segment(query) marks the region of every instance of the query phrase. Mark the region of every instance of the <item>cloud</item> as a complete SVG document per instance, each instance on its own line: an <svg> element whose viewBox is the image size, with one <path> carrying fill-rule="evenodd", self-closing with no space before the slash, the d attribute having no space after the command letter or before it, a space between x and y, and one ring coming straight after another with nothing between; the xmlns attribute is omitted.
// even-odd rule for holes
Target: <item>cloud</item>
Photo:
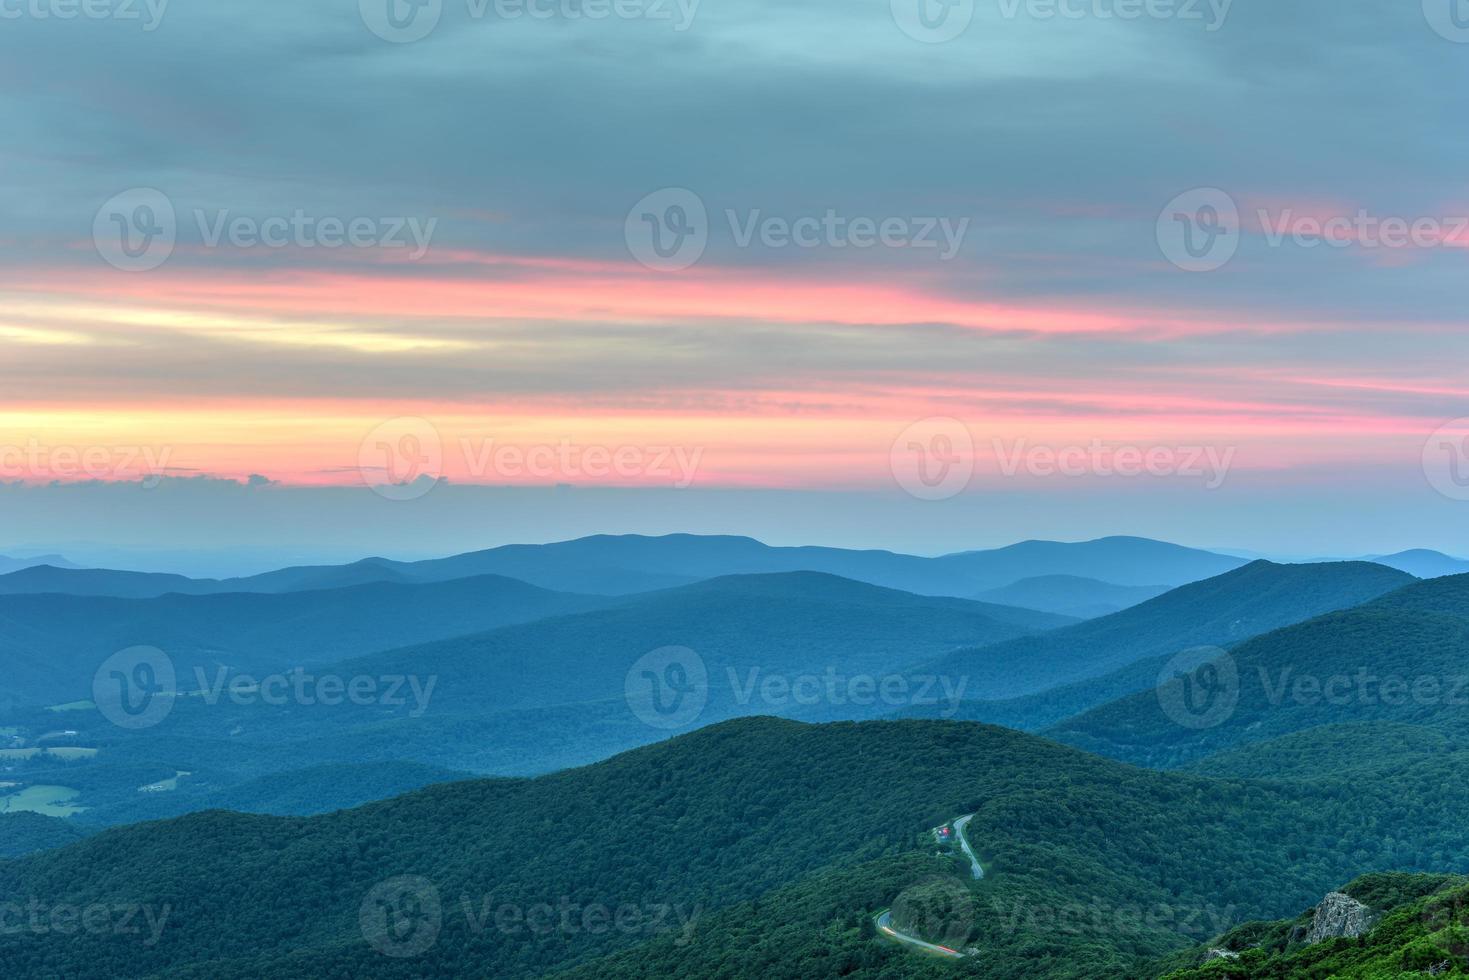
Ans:
<svg viewBox="0 0 1469 980"><path fill-rule="evenodd" d="M1008 4L984 4L963 36L934 46L904 36L884 3L795 0L700 4L687 30L648 20L475 20L455 1L428 39L399 46L372 36L352 3L220 0L171 4L157 31L119 22L21 19L0 32L0 124L11 137L0 155L0 347L0 443L167 445L176 465L231 481L350 479L361 434L393 413L442 418L453 433L711 445L710 471L737 485L865 484L887 433L925 414L956 414L1007 434L1157 434L1238 441L1263 472L1334 462L1408 460L1425 425L1462 413L1464 250L1429 249L1383 261L1363 249L1300 248L1248 233L1230 265L1202 276L1180 271L1160 252L1156 227L1163 204L1189 188L1223 188L1257 229L1259 209L1445 218L1465 210L1462 51L1428 29L1418 5L1234 4L1216 31L1187 21L1005 15ZM832 213L850 219L970 222L950 262L917 248L741 245L736 226L768 219L789 223ZM208 226L221 216L248 221L438 222L420 261L392 249L209 244ZM686 273L655 273L634 263L624 234L632 205L665 186L696 191L711 218L704 259ZM158 188L177 212L177 247L159 270L128 274L106 264L91 239L100 206L129 187Z"/></svg>

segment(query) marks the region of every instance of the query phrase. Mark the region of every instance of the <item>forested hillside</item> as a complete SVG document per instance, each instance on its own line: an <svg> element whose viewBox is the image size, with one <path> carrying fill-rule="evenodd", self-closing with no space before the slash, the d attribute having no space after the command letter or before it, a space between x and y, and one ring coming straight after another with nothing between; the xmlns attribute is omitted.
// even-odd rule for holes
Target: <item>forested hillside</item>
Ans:
<svg viewBox="0 0 1469 980"><path fill-rule="evenodd" d="M110 936L0 936L0 965L24 972L44 961L80 978L124 971L158 976L533 975L625 948L628 963L696 971L715 958L785 955L796 965L813 944L833 939L828 956L871 956L899 971L928 969L921 961L873 949L861 919L933 875L954 879L969 902L952 913L974 924L962 941L984 949L991 976L1067 976L1080 955L1120 969L1220 932L1231 922L1289 914L1362 869L1469 868L1462 818L1469 788L1439 771L1404 771L1395 781L1328 788L1223 781L1131 769L1018 733L972 724L913 722L809 726L769 718L723 724L590 767L532 780L481 781L438 786L345 813L288 819L209 813L108 831L66 849L0 866L0 888L50 901L131 903L175 910L155 945L145 947ZM362 932L363 905L386 882L407 878L417 908L430 898L440 904L433 942L411 957L385 956ZM643 910L638 929L517 931L484 916L504 908L524 910L564 901L578 908L631 906ZM969 833L988 868L984 882L967 884L953 858L935 859L926 829L972 811ZM791 889L814 889L811 908L831 910L818 939L781 919ZM1053 914L1074 907L1102 910L1100 925L1057 930ZM754 929L772 937L758 952L720 945ZM1138 908L1169 911L1123 930ZM1051 966L1036 973L1036 948L1048 948Z"/></svg>
<svg viewBox="0 0 1469 980"><path fill-rule="evenodd" d="M1233 650L1216 665L1173 682L1161 692L1146 691L1103 706L1048 730L1048 735L1087 750L1141 764L1163 768L1188 764L1214 753L1326 725L1371 722L1389 722L1440 729L1462 727L1469 704L1469 575L1421 582L1354 609L1328 615L1262 636ZM1198 683L1206 670L1223 679L1227 710L1203 724L1183 724L1169 706L1180 704L1190 685Z"/></svg>
<svg viewBox="0 0 1469 980"><path fill-rule="evenodd" d="M1333 610L1352 607L1415 581L1408 574L1367 563L1280 565L1259 561L1220 576L1188 585L1118 613L1039 636L949 654L926 666L939 673L969 678L968 697L973 700L1011 699L1108 674L1149 658L1168 657L1188 648L1208 645L1227 647L1265 632ZM1150 687L1153 677L1140 682ZM1103 686L1110 695L1116 688Z"/></svg>

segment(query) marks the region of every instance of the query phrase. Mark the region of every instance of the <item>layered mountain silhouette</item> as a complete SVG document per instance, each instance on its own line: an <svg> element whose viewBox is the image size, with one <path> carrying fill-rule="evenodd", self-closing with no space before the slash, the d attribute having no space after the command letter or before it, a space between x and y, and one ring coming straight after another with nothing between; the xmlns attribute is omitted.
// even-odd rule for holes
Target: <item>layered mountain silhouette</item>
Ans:
<svg viewBox="0 0 1469 980"><path fill-rule="evenodd" d="M1087 577L1122 586L1174 586L1216 575L1243 564L1244 560L1141 538L1113 537L1075 544L1033 541L998 549L928 558L887 552L813 547L773 547L746 537L678 535L651 537L631 535L591 537L547 545L515 545L413 563L374 558L339 566L299 566L236 579L191 579L176 575L42 566L0 577L0 594L50 592L131 597L232 592L278 592L330 589L371 582L435 582L473 576L504 575L557 591L617 595L660 589L718 576L796 571L817 571L920 594L966 597L1036 576L1063 575Z"/></svg>
<svg viewBox="0 0 1469 980"><path fill-rule="evenodd" d="M1421 581L1361 605L1272 632L1238 646L1213 663L1201 664L1158 690L1150 690L1098 707L1047 731L1054 738L1106 755L1152 766L1169 767L1192 763L1215 753L1329 725L1391 722L1442 730L1464 729L1469 719L1469 581L1469 575ZM1177 706L1195 693L1199 719L1179 722ZM1366 748L1378 737L1368 733L1357 751L1344 753L1362 757L1378 755ZM1299 742L1289 742L1281 748L1288 753ZM1212 704L1222 701L1220 710L1210 714ZM1256 767L1265 750L1255 750Z"/></svg>

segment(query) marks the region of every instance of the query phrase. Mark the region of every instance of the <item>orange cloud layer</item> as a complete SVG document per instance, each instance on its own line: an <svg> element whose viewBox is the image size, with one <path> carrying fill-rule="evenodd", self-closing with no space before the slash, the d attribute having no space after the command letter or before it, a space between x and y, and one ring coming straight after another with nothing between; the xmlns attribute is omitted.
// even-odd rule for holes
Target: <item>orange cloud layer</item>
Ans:
<svg viewBox="0 0 1469 980"><path fill-rule="evenodd" d="M876 281L862 273L830 277L777 275L764 271L698 267L679 273L657 274L635 264L518 258L450 252L414 266L396 261L379 272L352 271L200 270L177 264L139 276L105 271L31 270L8 288L76 297L121 300L199 310L386 318L448 318L637 321L674 321L709 318L804 324L819 323L889 325L935 323L983 330L1045 334L1138 334L1153 337L1239 330L1242 324L1222 318L1164 310L1075 308L1053 303L994 302L953 296L922 281ZM1261 322L1252 318L1248 329L1258 332L1298 331L1321 326L1305 322Z"/></svg>

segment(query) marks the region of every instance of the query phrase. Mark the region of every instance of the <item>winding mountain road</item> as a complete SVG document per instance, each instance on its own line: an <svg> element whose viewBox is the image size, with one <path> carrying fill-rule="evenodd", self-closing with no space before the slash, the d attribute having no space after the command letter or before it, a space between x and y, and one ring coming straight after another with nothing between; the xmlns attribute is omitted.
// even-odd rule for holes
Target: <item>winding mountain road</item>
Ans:
<svg viewBox="0 0 1469 980"><path fill-rule="evenodd" d="M896 941L923 951L950 958L963 958L964 954L950 948L930 943L909 935L900 932L891 925L891 910L881 913L875 920L878 930Z"/></svg>
<svg viewBox="0 0 1469 980"><path fill-rule="evenodd" d="M881 933L898 942L921 951L951 958L964 958L966 954L945 946L930 943L916 937L898 931L892 924L891 909L877 916L875 920L876 927ZM953 826L963 852L971 860L971 871L975 880L984 878L984 870L968 841L965 831L975 814L968 814L953 821Z"/></svg>
<svg viewBox="0 0 1469 980"><path fill-rule="evenodd" d="M967 839L966 828L976 814L969 814L955 820L953 824L963 851L971 860L971 868L973 876L977 881L984 877L984 870Z"/></svg>

